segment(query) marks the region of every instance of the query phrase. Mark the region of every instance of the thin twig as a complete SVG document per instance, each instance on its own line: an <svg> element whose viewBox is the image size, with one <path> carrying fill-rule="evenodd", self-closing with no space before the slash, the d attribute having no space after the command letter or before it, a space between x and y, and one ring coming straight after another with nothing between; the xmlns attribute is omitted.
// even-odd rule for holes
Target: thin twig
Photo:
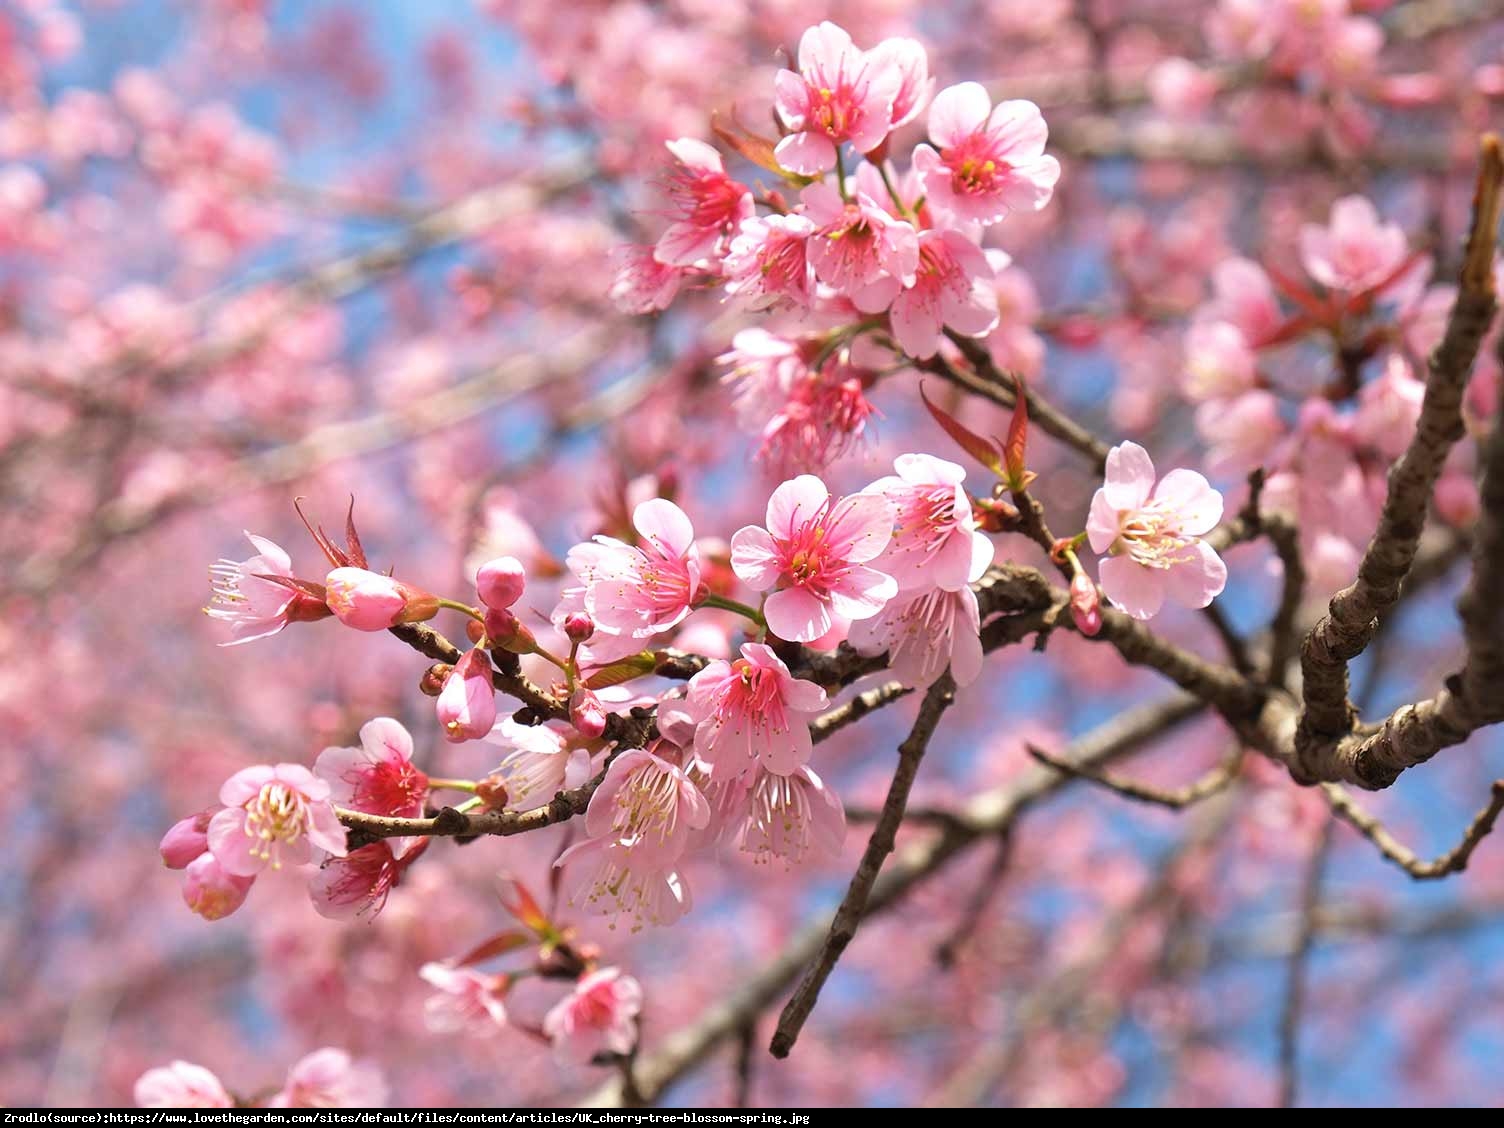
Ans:
<svg viewBox="0 0 1504 1128"><path fill-rule="evenodd" d="M1490 801L1474 818L1456 847L1430 861L1423 861L1409 848L1395 838L1378 818L1360 806L1344 788L1336 784L1322 784L1322 790L1333 812L1349 824L1378 848L1382 855L1417 880L1439 879L1464 870L1474 850L1492 830L1500 814L1504 812L1504 779L1492 784Z"/></svg>
<svg viewBox="0 0 1504 1128"><path fill-rule="evenodd" d="M1309 860L1301 892L1297 939L1288 961L1287 977L1279 1027L1279 1052L1280 1074L1279 1107L1295 1108L1298 1089L1298 1059L1299 1031L1306 1004L1307 965L1319 926L1317 921L1322 882L1333 838L1334 819L1329 817L1324 820Z"/></svg>
<svg viewBox="0 0 1504 1128"><path fill-rule="evenodd" d="M929 688L909 735L899 747L899 762L877 823L820 952L781 1014L769 1048L776 1058L787 1057L838 960L855 935L884 862L895 848L896 836L919 765L944 712L955 700L955 684L948 671Z"/></svg>
<svg viewBox="0 0 1504 1128"><path fill-rule="evenodd" d="M1246 751L1241 743L1219 764L1194 782L1178 789L1168 790L1106 774L1095 769L1081 766L1068 759L1055 756L1032 744L1026 744L1026 749L1034 759L1062 773L1089 781L1123 797L1177 810L1182 809L1223 790L1237 778Z"/></svg>

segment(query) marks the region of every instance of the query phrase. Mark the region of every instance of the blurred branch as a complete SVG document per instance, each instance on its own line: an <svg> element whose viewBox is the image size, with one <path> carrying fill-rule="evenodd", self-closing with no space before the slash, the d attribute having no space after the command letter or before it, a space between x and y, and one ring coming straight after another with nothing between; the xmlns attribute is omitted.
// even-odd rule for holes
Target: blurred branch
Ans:
<svg viewBox="0 0 1504 1128"><path fill-rule="evenodd" d="M1333 812L1375 845L1383 855L1417 880L1438 879L1465 869L1474 850L1491 831L1504 808L1504 779L1492 784L1490 802L1474 818L1456 847L1430 861L1423 861L1409 848L1395 838L1378 818L1362 808L1346 790L1337 784L1322 784L1322 790Z"/></svg>
<svg viewBox="0 0 1504 1128"><path fill-rule="evenodd" d="M1225 789L1237 778L1245 752L1241 743L1213 769L1189 785L1173 790L1167 790L1109 775L1092 768L1081 767L1070 760L1050 754L1033 744L1025 744L1026 749L1035 760L1065 774L1092 782L1126 798L1178 810L1182 809Z"/></svg>
<svg viewBox="0 0 1504 1128"><path fill-rule="evenodd" d="M1328 816L1323 822L1309 860L1301 892L1297 938L1289 957L1285 991L1278 1031L1280 1075L1279 1106L1285 1108L1295 1107L1297 1102L1299 1032L1306 1004L1307 966L1318 928L1317 919L1323 878L1333 839L1334 820Z"/></svg>

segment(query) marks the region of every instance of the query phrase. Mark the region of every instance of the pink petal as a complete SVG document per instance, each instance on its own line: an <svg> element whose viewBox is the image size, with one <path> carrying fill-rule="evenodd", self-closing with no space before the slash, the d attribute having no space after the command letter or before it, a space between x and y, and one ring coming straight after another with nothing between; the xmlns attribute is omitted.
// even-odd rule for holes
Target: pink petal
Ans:
<svg viewBox="0 0 1504 1128"><path fill-rule="evenodd" d="M786 170L807 176L817 176L835 166L837 152L836 147L830 138L822 134L807 131L792 134L781 140L775 148L774 155L780 166Z"/></svg>
<svg viewBox="0 0 1504 1128"><path fill-rule="evenodd" d="M366 723L360 730L360 738L363 748L384 762L397 762L410 761L413 754L413 744L412 737L401 723L390 717L378 717Z"/></svg>
<svg viewBox="0 0 1504 1128"><path fill-rule="evenodd" d="M844 580L842 586L831 592L831 602L833 611L842 617L857 621L872 617L880 612L887 603L897 595L898 587L896 580L884 573L866 567L856 567Z"/></svg>
<svg viewBox="0 0 1504 1128"><path fill-rule="evenodd" d="M731 544L731 561L733 570L740 579L755 591L765 591L775 586L781 573L776 545L767 531L756 526L745 526L733 536Z"/></svg>
<svg viewBox="0 0 1504 1128"><path fill-rule="evenodd" d="M801 38L798 50L798 62L801 72L807 75L817 71L830 78L837 77L853 46L850 35L838 25L830 21L823 21L818 25L807 29Z"/></svg>
<svg viewBox="0 0 1504 1128"><path fill-rule="evenodd" d="M827 542L829 549L853 563L863 563L875 559L887 548L891 539L896 516L893 504L880 494L861 493L845 497L832 513Z"/></svg>
<svg viewBox="0 0 1504 1128"><path fill-rule="evenodd" d="M929 111L928 125L930 138L943 148L955 145L977 130L987 120L992 108L991 98L984 87L975 82L964 82L945 88L936 94Z"/></svg>
<svg viewBox="0 0 1504 1128"><path fill-rule="evenodd" d="M265 785L272 782L276 777L276 771L270 765L257 765L242 770L234 774L223 784L219 793L219 801L226 807L239 807L258 794Z"/></svg>
<svg viewBox="0 0 1504 1128"><path fill-rule="evenodd" d="M792 130L800 130L805 123L805 116L808 103L808 87L802 77L795 72L784 69L777 72L774 81L774 101L776 109L785 126Z"/></svg>
<svg viewBox="0 0 1504 1128"><path fill-rule="evenodd" d="M1155 482L1155 470L1148 452L1136 443L1124 442L1113 448L1107 456L1104 489L1108 501L1115 510L1133 510L1142 507L1149 498Z"/></svg>
<svg viewBox="0 0 1504 1128"><path fill-rule="evenodd" d="M347 840L346 829L340 822L332 806L326 802L310 804L310 815L307 839L313 845L336 857L344 857L347 852Z"/></svg>
<svg viewBox="0 0 1504 1128"><path fill-rule="evenodd" d="M665 146L676 159L687 167L698 172L719 173L724 172L724 166L720 155L713 147L702 141L692 138L681 138L676 140L666 142Z"/></svg>
<svg viewBox="0 0 1504 1128"><path fill-rule="evenodd" d="M262 561L268 566L265 570L270 573L285 576L291 576L291 560L289 554L277 544L265 538L247 532L244 533L256 549Z"/></svg>
<svg viewBox="0 0 1504 1128"><path fill-rule="evenodd" d="M1226 564L1206 542L1198 541L1192 545L1196 555L1194 560L1176 565L1167 571L1165 584L1169 597L1178 604L1193 609L1205 608L1223 591L1227 578Z"/></svg>
<svg viewBox="0 0 1504 1128"><path fill-rule="evenodd" d="M1173 508L1180 518L1180 532L1193 536L1201 536L1211 531L1221 519L1223 511L1223 500L1221 494L1212 488L1204 476L1190 469L1174 469L1164 476L1154 491L1154 499Z"/></svg>
<svg viewBox="0 0 1504 1128"><path fill-rule="evenodd" d="M253 839L245 832L246 814L243 808L235 807L220 811L211 819L208 828L209 850L224 871L237 876L252 877L260 873L266 863L264 858L252 854Z"/></svg>
<svg viewBox="0 0 1504 1128"><path fill-rule="evenodd" d="M681 557L686 555L694 543L694 529L688 517L674 502L661 498L655 498L637 505L633 515L633 524L639 534L647 541L656 543L667 556Z"/></svg>
<svg viewBox="0 0 1504 1128"><path fill-rule="evenodd" d="M791 642L812 642L830 630L831 620L829 610L824 603L802 588L793 588L775 592L765 603L764 612L769 629L778 637Z"/></svg>
<svg viewBox="0 0 1504 1128"><path fill-rule="evenodd" d="M987 132L1001 147L1015 168L1042 153L1048 136L1048 129L1037 104L1026 100L1010 100L999 103L991 112L988 119Z"/></svg>
<svg viewBox="0 0 1504 1128"><path fill-rule="evenodd" d="M1107 490L1104 486L1096 491L1091 504L1087 524L1087 533L1092 550L1100 555L1107 553L1120 533L1120 518L1118 510L1114 507L1109 499Z"/></svg>
<svg viewBox="0 0 1504 1128"><path fill-rule="evenodd" d="M1099 575L1102 588L1110 602L1135 619L1146 620L1157 614L1163 604L1168 574L1166 570L1149 568L1136 564L1128 555L1103 559L1099 566Z"/></svg>
<svg viewBox="0 0 1504 1128"><path fill-rule="evenodd" d="M769 500L766 511L766 528L775 538L788 539L796 529L816 516L829 498L829 491L821 480L814 475L804 474L782 483L774 491Z"/></svg>

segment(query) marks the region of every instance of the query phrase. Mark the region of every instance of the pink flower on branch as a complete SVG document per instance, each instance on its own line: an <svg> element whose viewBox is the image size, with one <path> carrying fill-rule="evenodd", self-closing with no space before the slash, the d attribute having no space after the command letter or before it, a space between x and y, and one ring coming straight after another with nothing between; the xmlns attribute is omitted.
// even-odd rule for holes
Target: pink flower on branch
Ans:
<svg viewBox="0 0 1504 1128"><path fill-rule="evenodd" d="M269 864L274 868L308 862L314 846L338 857L346 853L346 834L330 800L331 786L300 765L284 763L246 768L235 774L222 786L219 797L225 808L212 817L207 831L210 851L227 873L252 878Z"/></svg>
<svg viewBox="0 0 1504 1128"><path fill-rule="evenodd" d="M435 701L436 715L446 740L453 743L480 739L490 732L496 721L497 712L491 658L485 650L478 646L466 652L453 667Z"/></svg>
<svg viewBox="0 0 1504 1128"><path fill-rule="evenodd" d="M756 214L750 189L726 175L720 154L709 145L695 139L685 138L666 143L677 163L668 180L668 193L673 202L676 221L659 237L653 256L664 265L685 267L717 257L723 241L736 231L741 223Z"/></svg>
<svg viewBox="0 0 1504 1128"><path fill-rule="evenodd" d="M507 1025L507 1014L503 999L512 984L509 976L484 974L471 968L455 967L445 963L431 962L420 967L419 976L437 991L425 1001L424 1014L428 1028L437 1033L464 1033L473 1037L490 1038Z"/></svg>
<svg viewBox="0 0 1504 1128"><path fill-rule="evenodd" d="M1404 233L1397 224L1382 224L1372 203L1361 196L1347 196L1333 203L1329 225L1305 224L1300 231L1300 252L1302 264L1312 279L1329 289L1353 293L1371 289L1396 280L1406 261L1408 246Z"/></svg>
<svg viewBox="0 0 1504 1128"><path fill-rule="evenodd" d="M222 646L235 645L271 636L279 632L290 622L305 622L327 617L332 613L313 585L306 589L293 577L290 555L274 542L247 532L247 536L259 554L241 562L221 560L210 569L214 593L210 605L204 609L209 617L228 624L234 637Z"/></svg>
<svg viewBox="0 0 1504 1128"><path fill-rule="evenodd" d="M804 310L812 303L813 274L809 259L809 241L815 225L808 217L796 214L784 215L775 214L766 217L756 216L743 221L723 263L726 295L746 308L756 310L781 306Z"/></svg>
<svg viewBox="0 0 1504 1128"><path fill-rule="evenodd" d="M347 627L370 632L384 630L396 625L430 619L438 612L439 604L436 597L386 575L357 567L339 567L328 573L325 583L328 607Z"/></svg>
<svg viewBox="0 0 1504 1128"><path fill-rule="evenodd" d="M422 817L428 789L428 777L412 763L413 741L405 727L392 718L380 717L367 722L360 730L361 747L330 747L323 750L315 762L313 773L329 785L331 801L340 806L375 815L408 818ZM394 856L401 858L421 840L413 838L390 839Z"/></svg>
<svg viewBox="0 0 1504 1128"><path fill-rule="evenodd" d="M823 182L808 186L803 193L804 213L816 226L807 247L808 257L817 278L847 298L863 313L876 313L887 309L902 288L913 284L920 256L917 232L910 223L895 218L860 190L850 201L843 199L833 186Z"/></svg>
<svg viewBox="0 0 1504 1128"><path fill-rule="evenodd" d="M732 539L732 567L739 578L757 591L770 592L763 610L772 633L788 641L811 642L830 630L833 614L852 620L870 618L898 592L895 579L866 565L881 554L891 539L894 515L890 502L875 494L858 494L834 500L820 478L805 474L779 485L768 502L765 528L745 526Z"/></svg>
<svg viewBox="0 0 1504 1128"><path fill-rule="evenodd" d="M933 587L953 592L978 579L994 557L994 547L989 538L980 532L964 487L965 473L963 466L925 454L909 453L895 459L896 476L881 478L863 491L881 495L893 505L896 519L892 539L874 565L895 578L901 592Z"/></svg>
<svg viewBox="0 0 1504 1128"><path fill-rule="evenodd" d="M267 1107L281 1108L384 1108L387 1101L387 1087L379 1069L368 1063L356 1061L343 1049L325 1047L307 1055L292 1066L281 1090L269 1100Z"/></svg>
<svg viewBox="0 0 1504 1128"><path fill-rule="evenodd" d="M664 926L674 923L692 908L692 897L683 875L675 870L652 865L618 839L590 838L567 849L554 864L564 870L564 891L569 903L586 911L613 917L625 915L632 918L634 931L645 925Z"/></svg>
<svg viewBox="0 0 1504 1128"><path fill-rule="evenodd" d="M710 810L708 802L683 768L646 749L632 749L618 755L591 799L585 815L586 832L593 838L617 842L631 865L660 870L669 868L684 854L698 832L709 824Z"/></svg>
<svg viewBox="0 0 1504 1128"><path fill-rule="evenodd" d="M349 852L346 856L327 859L310 880L309 892L315 910L324 917L339 920L349 920L369 914L373 917L383 909L390 893L400 882L405 871L426 849L430 840L424 836L381 840ZM400 856L396 852L400 844L404 850Z"/></svg>
<svg viewBox="0 0 1504 1128"><path fill-rule="evenodd" d="M543 1030L552 1041L556 1057L563 1062L585 1064L601 1053L625 1055L631 1052L637 1041L637 1016L641 1009L642 991L637 981L612 967L598 969L580 978L571 993L554 1006L543 1019Z"/></svg>
<svg viewBox="0 0 1504 1128"><path fill-rule="evenodd" d="M920 259L913 284L902 291L892 302L890 316L894 336L905 352L916 359L925 359L937 353L945 326L965 336L980 337L990 333L1000 321L992 269L984 252L955 230L927 230L919 236Z"/></svg>
<svg viewBox="0 0 1504 1128"><path fill-rule="evenodd" d="M1108 555L1099 566L1100 586L1110 602L1134 618L1144 620L1158 613L1166 597L1189 608L1205 607L1223 590L1227 576L1226 566L1216 552L1200 538L1215 527L1223 514L1223 498L1198 472L1176 468L1158 482L1150 455L1139 445L1128 442L1113 448L1107 459L1105 482L1093 498L1087 528L1092 551Z"/></svg>
<svg viewBox="0 0 1504 1128"><path fill-rule="evenodd" d="M183 901L191 911L208 921L220 920L236 912L244 903L255 881L255 876L243 876L228 872L213 854L205 851L185 867L182 891Z"/></svg>
<svg viewBox="0 0 1504 1128"><path fill-rule="evenodd" d="M895 56L860 51L844 29L828 21L805 31L798 49L798 72L781 70L775 78L775 109L790 134L781 140L773 153L781 166L800 175L817 176L836 166L839 145L849 143L861 154L876 149L890 133L895 102L903 88L913 86ZM908 95L911 105L917 95Z"/></svg>
<svg viewBox="0 0 1504 1128"><path fill-rule="evenodd" d="M813 770L805 766L783 775L761 770L715 787L715 806L720 836L762 865L781 858L787 867L797 866L808 860L829 858L838 854L844 841L846 826L844 810L838 797Z"/></svg>
<svg viewBox="0 0 1504 1128"><path fill-rule="evenodd" d="M526 811L545 805L561 790L585 784L590 774L590 755L585 749L570 747L565 731L551 725L520 725L510 717L503 717L483 740L507 751L491 774L501 782L506 791L505 809L516 811Z"/></svg>
<svg viewBox="0 0 1504 1128"><path fill-rule="evenodd" d="M204 1108L234 1108L235 1102L218 1078L210 1070L195 1064L179 1060L167 1066L148 1070L135 1083L133 1096L136 1107L181 1109Z"/></svg>
<svg viewBox="0 0 1504 1128"><path fill-rule="evenodd" d="M975 593L965 585L954 591L931 587L896 597L876 617L852 624L848 640L861 655L888 654L889 669L904 684L923 688L934 682L948 667L958 687L969 685L979 676L984 661L980 637L980 613Z"/></svg>
<svg viewBox="0 0 1504 1128"><path fill-rule="evenodd" d="M761 644L744 644L736 661L713 661L689 681L688 710L695 724L694 741L696 755L708 765L713 779L719 782L734 778L761 766L771 773L788 774L806 763L813 751L808 720L827 706L827 693L813 682L794 678L782 660L768 647Z"/></svg>
<svg viewBox="0 0 1504 1128"><path fill-rule="evenodd" d="M921 144L914 149L913 162L922 179L930 207L963 223L993 224L1015 210L1036 211L1048 204L1060 174L1059 161L1043 152L1049 132L1036 104L1022 100L1005 101L994 107L985 88L974 82L965 82L939 91L929 110L929 134L940 150Z"/></svg>

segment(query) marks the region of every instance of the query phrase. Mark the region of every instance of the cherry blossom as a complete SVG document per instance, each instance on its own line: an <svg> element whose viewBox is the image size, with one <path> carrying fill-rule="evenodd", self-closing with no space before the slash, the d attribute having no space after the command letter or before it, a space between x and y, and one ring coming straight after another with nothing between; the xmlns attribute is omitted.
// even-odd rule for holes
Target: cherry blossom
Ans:
<svg viewBox="0 0 1504 1128"><path fill-rule="evenodd" d="M330 799L337 805L376 815L405 818L421 817L428 791L428 777L412 762L413 744L411 736L399 721L381 716L368 722L360 730L360 747L329 747L321 752L314 765L313 773L328 785ZM395 838L389 841L394 855L400 858L416 845L418 840L410 838Z"/></svg>
<svg viewBox="0 0 1504 1128"><path fill-rule="evenodd" d="M770 592L763 609L770 629L781 638L808 643L829 631L834 613L855 621L877 614L898 589L894 578L865 565L882 554L892 536L893 506L880 496L863 493L833 500L822 481L811 475L801 475L777 487L768 503L765 528L747 526L738 531L732 539L732 565L738 577L756 591Z"/></svg>
<svg viewBox="0 0 1504 1128"><path fill-rule="evenodd" d="M894 103L905 86L913 91L912 68L906 76L891 48L878 55L858 50L845 30L827 21L804 32L798 48L798 71L780 70L775 81L777 113L790 134L779 142L774 154L782 167L803 175L816 175L836 166L838 146L847 142L862 154L878 147L892 127ZM911 107L916 94L908 94Z"/></svg>
<svg viewBox="0 0 1504 1128"><path fill-rule="evenodd" d="M205 1067L177 1059L168 1066L149 1070L136 1081L134 1089L134 1101L137 1107L186 1109L191 1108L233 1108L235 1103L218 1078Z"/></svg>
<svg viewBox="0 0 1504 1128"><path fill-rule="evenodd" d="M419 977L436 990L424 1003L424 1016L428 1027L436 1033L463 1033L471 1037L490 1038L499 1033L509 1022L503 999L511 985L507 976L485 974L470 968L431 962L419 968Z"/></svg>
<svg viewBox="0 0 1504 1128"><path fill-rule="evenodd" d="M1197 471L1174 469L1157 483L1151 456L1141 447L1131 442L1118 445L1108 455L1104 486L1094 494L1087 528L1092 550L1104 555L1099 571L1102 588L1110 602L1136 619L1148 619L1158 613L1166 596L1186 607L1204 608L1224 589L1227 568L1215 551L1201 539L1222 519L1222 498Z"/></svg>
<svg viewBox="0 0 1504 1128"><path fill-rule="evenodd" d="M208 830L209 847L220 866L229 874L252 878L268 865L279 869L283 864L298 865L308 861L314 846L338 857L345 853L345 832L330 801L331 786L300 765L285 763L246 768L234 774L222 787L218 796L225 809L212 816Z"/></svg>
<svg viewBox="0 0 1504 1128"><path fill-rule="evenodd" d="M302 1058L291 1067L281 1090L270 1099L267 1107L286 1108L383 1108L387 1102L387 1087L379 1070L369 1063L356 1061L344 1050L326 1046Z"/></svg>
<svg viewBox="0 0 1504 1128"><path fill-rule="evenodd" d="M637 1036L637 1018L642 1002L642 990L637 981L613 966L591 972L576 983L571 993L554 1006L543 1019L543 1030L552 1042L556 1056L564 1062L587 1063L601 1053L626 1055L635 1047Z"/></svg>
<svg viewBox="0 0 1504 1128"><path fill-rule="evenodd" d="M896 518L891 542L873 564L896 579L901 593L931 586L953 592L978 579L992 559L994 550L991 540L978 530L964 486L966 471L960 465L928 455L911 453L899 456L893 464L897 475L879 479L866 489L892 502Z"/></svg>
<svg viewBox="0 0 1504 1128"><path fill-rule="evenodd" d="M708 766L716 782L736 777L759 766L772 773L786 775L804 765L813 750L807 721L827 705L826 692L812 682L794 678L783 661L765 644L747 643L735 661L713 661L689 682L688 711L695 726L694 745L696 753Z"/></svg>
<svg viewBox="0 0 1504 1128"><path fill-rule="evenodd" d="M654 258L667 265L685 267L713 258L724 239L737 230L742 221L755 215L752 197L748 188L727 176L720 155L706 143L690 138L683 138L666 144L677 164L668 181L669 193L674 203L676 220L660 237L654 249Z"/></svg>
<svg viewBox="0 0 1504 1128"><path fill-rule="evenodd" d="M981 337L994 330L1000 319L992 282L993 270L982 250L954 230L930 230L921 233L919 240L919 263L914 282L893 300L890 312L893 330L900 346L908 355L925 360L939 350L943 329L949 328L964 336Z"/></svg>
<svg viewBox="0 0 1504 1128"><path fill-rule="evenodd" d="M1368 290L1392 279L1405 260L1408 248L1404 232L1395 224L1382 224L1373 203L1360 196L1346 196L1333 203L1329 225L1305 224L1300 231L1301 264L1315 281L1331 289L1349 292Z"/></svg>
<svg viewBox="0 0 1504 1128"><path fill-rule="evenodd" d="M289 622L310 621L330 614L322 601L305 591L283 585L265 577L293 578L291 559L286 551L270 540L245 533L259 554L241 562L220 561L211 568L214 590L213 600L205 612L209 617L228 624L234 637L221 645L230 646L268 637L281 631Z"/></svg>

